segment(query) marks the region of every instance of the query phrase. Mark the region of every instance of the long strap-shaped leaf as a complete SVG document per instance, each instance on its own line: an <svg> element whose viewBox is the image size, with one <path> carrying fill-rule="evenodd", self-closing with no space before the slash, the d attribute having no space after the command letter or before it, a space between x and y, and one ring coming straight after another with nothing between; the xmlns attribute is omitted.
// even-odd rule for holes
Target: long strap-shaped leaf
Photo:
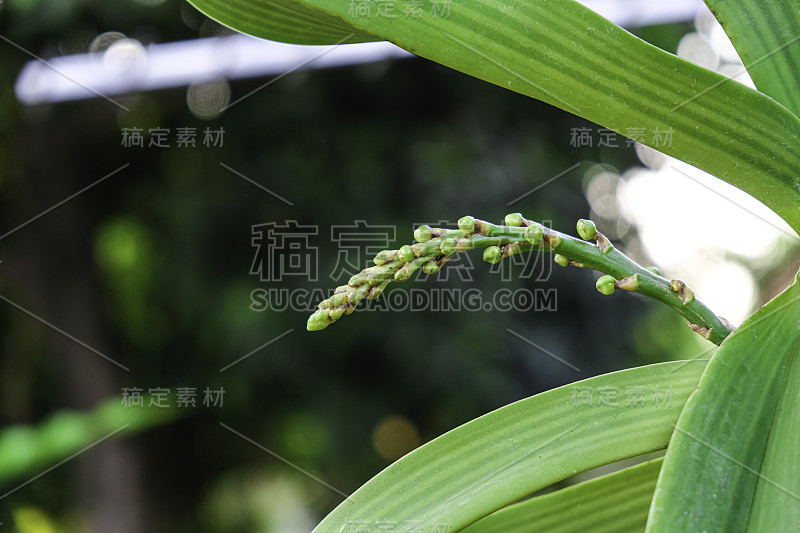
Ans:
<svg viewBox="0 0 800 533"><path fill-rule="evenodd" d="M644 143L705 170L752 194L782 216L795 230L800 229L800 191L796 169L800 168L800 120L773 99L651 46L573 0L472 0L449 3L449 14L425 11L419 16L407 16L405 0L355 0L191 0L194 5L227 25L263 37L307 42L314 32L326 30L324 42L363 39L365 33L392 41L411 52L479 78L550 103L624 135L640 138ZM681 199L664 190L665 197L678 203Z"/></svg>
<svg viewBox="0 0 800 533"><path fill-rule="evenodd" d="M647 532L704 531L796 531L800 520L800 472L798 468L798 395L800 391L800 335L800 284L796 281L788 289L757 312L723 342L706 369L696 392L692 395L680 417L668 449L653 501ZM761 527L747 528L748 520Z"/></svg>
<svg viewBox="0 0 800 533"><path fill-rule="evenodd" d="M379 523L401 525L448 526L454 532L518 499L576 473L625 458L664 448L686 399L694 389L706 362L695 360L657 364L603 375L546 392L501 408L451 431L398 460L368 482L335 509L317 528L316 532L339 532L355 526L376 528Z"/></svg>
<svg viewBox="0 0 800 533"><path fill-rule="evenodd" d="M463 533L529 533L536 532L559 533L638 533L644 530L650 504L663 459L659 458L563 489L510 506L494 513L466 528Z"/></svg>
<svg viewBox="0 0 800 533"><path fill-rule="evenodd" d="M200 0L192 3L210 17L230 26L238 31L278 41L300 44L319 45L365 42L381 40L362 31L339 18L326 12L293 0L233 1L210 1Z"/></svg>
<svg viewBox="0 0 800 533"><path fill-rule="evenodd" d="M757 88L776 99L800 117L800 30L800 10L796 1L778 0L704 0L720 22L737 50Z"/></svg>
<svg viewBox="0 0 800 533"><path fill-rule="evenodd" d="M760 473L748 526L749 531L800 531L800 454L797 449L800 444L800 367L800 357L796 357L792 368L787 370L786 381L779 399Z"/></svg>

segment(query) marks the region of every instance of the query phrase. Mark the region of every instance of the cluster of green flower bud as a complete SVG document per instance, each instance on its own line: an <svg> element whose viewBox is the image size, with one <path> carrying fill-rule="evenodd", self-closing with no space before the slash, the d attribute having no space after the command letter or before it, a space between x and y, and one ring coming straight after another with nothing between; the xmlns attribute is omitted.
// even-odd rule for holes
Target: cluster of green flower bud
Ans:
<svg viewBox="0 0 800 533"><path fill-rule="evenodd" d="M525 251L535 249L547 249L555 254L554 261L561 266L583 266L583 264L559 252L563 241L562 236L557 232L547 230L540 224L526 219L519 213L510 213L504 218L505 226L497 226L467 215L458 220L458 230L432 228L427 225L420 225L414 232L415 244L402 246L399 250L386 250L378 253L374 259L375 266L368 268L352 277L347 284L337 288L332 297L321 302L317 311L309 318L307 326L309 330L323 329L346 314L350 314L363 299L373 299L380 295L391 281L406 281L421 268L426 274L435 274L449 258L458 252L474 248L484 247L483 259L494 265L504 258ZM577 227L579 235L585 240L598 239L598 248L604 237L596 231L595 224L589 220L579 220ZM607 249L614 249L608 242Z"/></svg>
<svg viewBox="0 0 800 533"><path fill-rule="evenodd" d="M513 213L505 217L506 226L526 227L522 239L509 237L502 226L498 226L467 216L459 218L457 230L433 228L427 225L420 225L414 232L415 244L402 246L399 250L386 250L378 253L374 259L375 266L368 268L352 277L347 284L337 288L332 297L321 302L318 309L308 320L307 327L311 331L323 329L346 314L350 314L363 299L373 299L380 295L391 281L406 281L421 268L426 274L435 274L455 253L474 248L485 247L483 259L494 264L503 258L540 245L545 237L545 230L540 224L526 220L520 213ZM551 248L557 246L560 237L550 234L548 243Z"/></svg>
<svg viewBox="0 0 800 533"><path fill-rule="evenodd" d="M457 250L456 239L464 237L464 232L460 230L449 230L433 229L426 225L417 228L413 234L418 244L402 246L399 250L383 250L374 257L375 266L366 269L350 278L347 284L336 288L333 296L320 303L317 310L308 320L307 327L309 331L321 330L345 315L352 313L360 302L365 298L369 300L376 298L382 293L391 281L406 281L421 268L426 274L435 274L441 267Z"/></svg>

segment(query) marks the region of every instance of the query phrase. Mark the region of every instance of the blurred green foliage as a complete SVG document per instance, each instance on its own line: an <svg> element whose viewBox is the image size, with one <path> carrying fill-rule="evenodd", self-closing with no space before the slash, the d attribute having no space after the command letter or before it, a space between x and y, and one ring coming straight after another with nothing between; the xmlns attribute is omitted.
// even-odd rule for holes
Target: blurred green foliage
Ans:
<svg viewBox="0 0 800 533"><path fill-rule="evenodd" d="M164 409L152 409L146 410L123 406L118 398L112 398L86 414L73 411L57 411L35 426L6 426L0 434L0 486L6 486L13 482L20 481L20 477L42 470L61 460L71 456L92 445L99 439L107 438L110 434L123 431L127 434L133 434L174 419L178 413L174 410ZM149 403L149 399L145 399L145 404Z"/></svg>

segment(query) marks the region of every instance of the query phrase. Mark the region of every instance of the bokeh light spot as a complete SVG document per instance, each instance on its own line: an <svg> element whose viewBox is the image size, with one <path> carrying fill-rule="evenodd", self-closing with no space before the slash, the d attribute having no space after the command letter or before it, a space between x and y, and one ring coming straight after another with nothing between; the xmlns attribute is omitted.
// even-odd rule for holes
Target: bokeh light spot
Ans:
<svg viewBox="0 0 800 533"><path fill-rule="evenodd" d="M397 460L420 445L420 440L417 428L410 420L405 417L398 415L391 415L380 420L373 431L372 440L375 451L382 457L390 461Z"/></svg>
<svg viewBox="0 0 800 533"><path fill-rule="evenodd" d="M218 117L224 110L230 101L231 91L228 81L224 79L216 79L208 82L190 85L187 90L187 103L190 110L193 114L199 118L208 120Z"/></svg>
<svg viewBox="0 0 800 533"><path fill-rule="evenodd" d="M118 41L127 38L122 32L110 31L101 34L94 38L89 47L89 52L94 53L104 52L113 44Z"/></svg>

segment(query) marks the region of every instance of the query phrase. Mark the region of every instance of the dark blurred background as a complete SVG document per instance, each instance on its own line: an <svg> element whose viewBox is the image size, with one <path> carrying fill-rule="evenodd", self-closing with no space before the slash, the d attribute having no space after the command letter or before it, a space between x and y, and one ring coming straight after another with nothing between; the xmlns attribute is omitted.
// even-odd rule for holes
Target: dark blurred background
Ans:
<svg viewBox="0 0 800 533"><path fill-rule="evenodd" d="M11 468L0 479L0 532L110 531L305 532L350 493L402 454L479 415L546 389L629 366L694 355L706 348L675 315L629 293L605 297L594 291L594 273L551 265L550 257L535 257L492 267L475 251L445 276L425 276L390 286L383 299L397 292L459 295L472 289L488 301L500 290L546 294L538 309L436 310L430 300L393 310L374 303L322 332L306 333L304 324L316 301L274 308L255 295L326 294L368 263L375 250L410 243L415 223L453 224L466 213L497 223L514 210L573 235L576 220L591 214L584 190L594 175L642 164L621 136L617 148L593 146L571 146L574 128L598 128L559 110L417 58L291 73L214 117L196 109L220 94L232 102L265 84L267 77L202 85L200 97L185 87L113 97L129 112L102 98L25 106L14 95L15 80L30 56L14 44L44 58L88 51L98 36L114 30L147 45L230 33L183 2L114 2L25 0L0 5L0 120L0 280L0 422L0 464ZM607 214L597 225L644 262L634 227ZM666 50L674 50L691 23L633 29ZM257 239L283 226L304 237L296 249ZM314 269L281 276L271 269L276 258ZM180 128L197 128L196 146L177 146ZM149 146L152 128L168 129L167 148ZM142 128L144 147L125 147L125 131ZM153 389L167 389L167 408L150 405ZM195 391L195 405L178 405L179 388ZM141 407L125 404L136 388L146 397ZM216 146L204 143L205 128L221 133ZM511 202L563 172L562 176L509 206ZM50 211L46 211L92 184L90 188Z"/></svg>

